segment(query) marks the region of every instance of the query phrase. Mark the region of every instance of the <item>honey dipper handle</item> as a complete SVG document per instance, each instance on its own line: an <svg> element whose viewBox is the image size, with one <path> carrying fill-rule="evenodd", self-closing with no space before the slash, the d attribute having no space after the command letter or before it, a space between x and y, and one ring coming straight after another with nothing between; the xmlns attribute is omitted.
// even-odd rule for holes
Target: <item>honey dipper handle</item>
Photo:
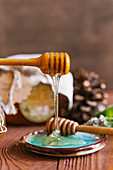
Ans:
<svg viewBox="0 0 113 170"><path fill-rule="evenodd" d="M96 133L100 134L113 135L113 128L103 127L92 126L78 125L76 128L77 131L86 132Z"/></svg>
<svg viewBox="0 0 113 170"><path fill-rule="evenodd" d="M41 63L41 58L39 57L40 58L36 58L22 59L18 59L4 58L0 58L0 65L7 65L11 66L15 65L20 66L35 66L40 67Z"/></svg>

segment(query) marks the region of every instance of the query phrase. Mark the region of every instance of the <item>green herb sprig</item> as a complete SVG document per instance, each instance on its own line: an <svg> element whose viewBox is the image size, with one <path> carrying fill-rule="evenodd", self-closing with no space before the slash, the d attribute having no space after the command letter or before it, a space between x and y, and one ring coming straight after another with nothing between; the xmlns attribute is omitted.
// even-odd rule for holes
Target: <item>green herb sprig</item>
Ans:
<svg viewBox="0 0 113 170"><path fill-rule="evenodd" d="M110 106L105 110L96 114L94 115L96 116L91 117L91 119L86 122L85 125L94 126L98 126L109 127L113 127L113 105Z"/></svg>

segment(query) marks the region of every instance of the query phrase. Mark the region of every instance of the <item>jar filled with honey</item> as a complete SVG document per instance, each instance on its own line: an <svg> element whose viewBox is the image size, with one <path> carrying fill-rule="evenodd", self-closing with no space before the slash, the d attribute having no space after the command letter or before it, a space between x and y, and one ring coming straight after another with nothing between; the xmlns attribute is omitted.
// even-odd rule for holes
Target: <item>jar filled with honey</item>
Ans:
<svg viewBox="0 0 113 170"><path fill-rule="evenodd" d="M29 125L39 123L45 123L50 117L54 116L54 95L53 93L54 89L52 79L49 75L46 75L41 72L39 68L27 66L0 66L0 95L2 98L2 106L6 116L7 123L11 124L20 125ZM62 116L66 114L64 113L68 114L68 109L71 109L73 102L73 78L71 73L66 74L68 75L62 76L62 77L60 81L59 88L59 110L60 116ZM19 55L15 56L11 56L10 58L29 58L33 57L34 58L38 56L36 55Z"/></svg>

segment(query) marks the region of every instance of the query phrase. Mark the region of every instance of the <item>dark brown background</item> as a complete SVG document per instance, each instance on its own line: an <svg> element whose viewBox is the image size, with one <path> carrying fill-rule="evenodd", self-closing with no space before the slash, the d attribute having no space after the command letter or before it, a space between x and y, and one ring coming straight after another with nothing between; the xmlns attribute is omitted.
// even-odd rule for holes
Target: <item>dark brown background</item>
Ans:
<svg viewBox="0 0 113 170"><path fill-rule="evenodd" d="M0 0L0 56L2 57L14 54L21 53L42 53L46 51L65 51L70 54L71 58L71 69L73 70L78 67L84 67L89 70L93 70L101 75L101 77L105 79L109 88L113 88L112 83L113 85L113 72L112 68L113 60L113 0L74 0L53 0Z"/></svg>

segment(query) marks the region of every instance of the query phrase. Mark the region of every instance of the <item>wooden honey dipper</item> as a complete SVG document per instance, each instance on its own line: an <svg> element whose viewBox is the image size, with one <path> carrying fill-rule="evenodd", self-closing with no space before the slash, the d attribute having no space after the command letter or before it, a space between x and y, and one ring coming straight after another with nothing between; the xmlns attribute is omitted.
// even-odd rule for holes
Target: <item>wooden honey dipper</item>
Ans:
<svg viewBox="0 0 113 170"><path fill-rule="evenodd" d="M68 135L72 135L76 133L77 131L86 132L95 133L100 134L113 135L113 128L104 127L90 126L80 125L76 122L72 121L68 119L58 117L58 122L59 130L60 130L62 135L64 136ZM55 118L53 117L51 118L48 120L47 119L46 125L46 129L48 133L50 133L55 130Z"/></svg>
<svg viewBox="0 0 113 170"><path fill-rule="evenodd" d="M61 74L59 75L67 74L69 72L70 68L70 58L68 54L67 53L57 52L45 52L45 53L41 55L42 56L36 58L22 59L14 59L4 58L6 59L2 58L0 60L0 65L10 65L10 66L14 65L21 66L19 65L26 66L34 66L39 67L41 71L45 74L54 75L57 73Z"/></svg>

